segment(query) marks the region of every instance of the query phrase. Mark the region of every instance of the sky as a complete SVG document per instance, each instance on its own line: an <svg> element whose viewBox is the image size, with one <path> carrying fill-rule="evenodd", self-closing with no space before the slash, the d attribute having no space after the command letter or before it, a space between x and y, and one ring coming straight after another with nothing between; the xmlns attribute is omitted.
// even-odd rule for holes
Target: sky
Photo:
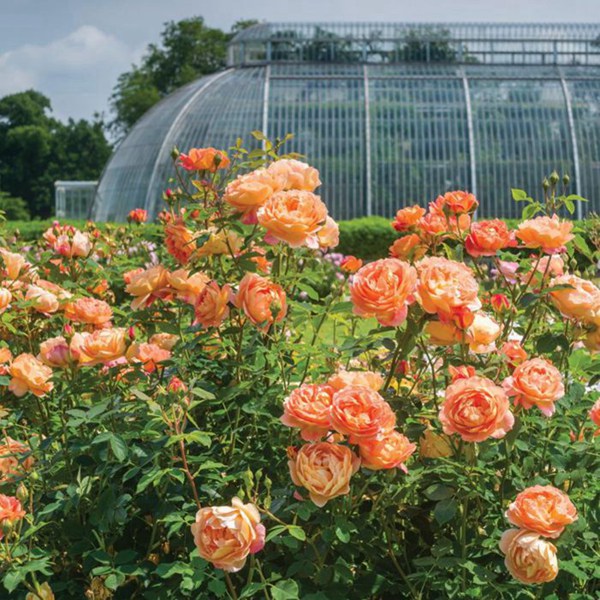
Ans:
<svg viewBox="0 0 600 600"><path fill-rule="evenodd" d="M50 98L55 116L64 120L68 118L91 118L94 113L103 113L108 118L108 99L119 75L139 61L149 43L158 42L163 24L167 21L202 15L208 25L228 30L236 20L253 18L268 21L326 21L465 22L600 22L600 0L425 0L418 2L411 0L266 0L179 0L172 2L165 0L0 0L0 96L32 88L41 91Z"/></svg>

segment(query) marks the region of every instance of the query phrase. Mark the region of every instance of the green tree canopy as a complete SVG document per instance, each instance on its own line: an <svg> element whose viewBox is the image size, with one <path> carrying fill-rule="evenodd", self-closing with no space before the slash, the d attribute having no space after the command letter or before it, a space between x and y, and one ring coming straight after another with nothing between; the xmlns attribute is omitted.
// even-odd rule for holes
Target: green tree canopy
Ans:
<svg viewBox="0 0 600 600"><path fill-rule="evenodd" d="M133 65L131 70L120 75L110 100L111 108L115 116L111 124L112 131L119 136L123 135L144 113L163 97L176 89L197 78L217 71L225 66L227 45L232 35L245 28L255 24L255 20L238 21L232 28L230 33L206 25L202 17L194 17L176 22L172 21L165 24L159 44L150 44L139 65Z"/></svg>

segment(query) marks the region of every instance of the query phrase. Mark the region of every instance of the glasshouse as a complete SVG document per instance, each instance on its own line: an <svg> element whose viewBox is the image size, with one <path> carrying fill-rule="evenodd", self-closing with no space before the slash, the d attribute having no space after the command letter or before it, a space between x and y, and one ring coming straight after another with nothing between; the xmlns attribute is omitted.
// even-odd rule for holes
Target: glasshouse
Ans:
<svg viewBox="0 0 600 600"><path fill-rule="evenodd" d="M475 193L481 202L479 216L516 217L521 207L511 202L511 186L537 193L543 177L553 170L570 174L572 191L591 200L579 213L600 209L600 25L568 24L305 24L260 23L238 33L229 45L228 68L189 84L170 95L144 115L118 147L103 174L90 215L97 220L123 220L131 209L142 206L154 215L162 208L161 195L173 173L171 149L208 146L227 148L240 136L259 129L272 139L294 134L285 149L306 155L321 172L324 183L320 191L335 219L348 219L372 214L390 216L397 207L415 202L426 204L444 190L465 189Z"/></svg>

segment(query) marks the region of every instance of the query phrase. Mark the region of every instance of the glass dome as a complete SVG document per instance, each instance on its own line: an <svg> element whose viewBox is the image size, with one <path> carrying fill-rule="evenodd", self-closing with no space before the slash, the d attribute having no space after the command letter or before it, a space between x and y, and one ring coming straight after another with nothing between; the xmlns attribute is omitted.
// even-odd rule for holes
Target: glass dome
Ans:
<svg viewBox="0 0 600 600"><path fill-rule="evenodd" d="M591 199L582 211L600 210L600 25L387 24L262 24L240 32L230 43L227 69L189 84L162 100L140 119L114 153L100 181L91 216L97 220L124 220L131 208L144 207L154 216L162 207L161 195L173 173L171 149L210 146L226 148L256 129L272 138L295 134L285 149L303 154L321 171L321 194L336 220L375 214L390 217L397 208L409 203L426 204L440 193L454 188L473 191L481 201L479 216L517 217L521 207L511 202L511 186L537 193L541 179L554 169L571 174L571 190Z"/></svg>

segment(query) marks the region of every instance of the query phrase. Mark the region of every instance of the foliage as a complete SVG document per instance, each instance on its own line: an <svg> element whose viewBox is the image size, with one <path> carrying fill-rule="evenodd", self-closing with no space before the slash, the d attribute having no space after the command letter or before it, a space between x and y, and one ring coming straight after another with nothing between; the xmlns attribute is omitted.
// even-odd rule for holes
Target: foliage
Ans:
<svg viewBox="0 0 600 600"><path fill-rule="evenodd" d="M8 221L29 221L30 215L26 202L22 198L12 197L7 193L0 191L0 210Z"/></svg>
<svg viewBox="0 0 600 600"><path fill-rule="evenodd" d="M179 188L166 194L160 226L131 222L126 225L52 225L40 240L23 247L19 237L2 249L1 340L0 489L1 575L6 597L134 599L225 598L307 599L470 598L592 600L598 593L600 436L588 413L600 395L595 286L586 282L591 301L557 302L581 280L556 285L559 267L569 271L577 243L568 223L551 219L520 224L517 234L495 221L493 230L507 234L501 247L481 258L482 238L471 239L488 225L470 221L477 200L463 192L448 193L426 210L410 207L394 221L401 236L415 235L426 258L371 262L361 268L323 258L335 243L335 227L313 191L320 181L314 168L281 155L280 144L264 140L265 149L247 153L240 144L228 155L204 148L177 157ZM567 492L579 515L555 541L560 569L556 579L526 586L509 575L498 542L509 525L503 513L519 493L539 483ZM331 487L319 488L320 475L294 486L287 462L298 471L297 454L318 445L300 438L310 432L289 420L290 398L311 383L330 400L325 428L339 432L322 445L364 462L358 471L334 469ZM451 428L442 409L455 385L483 378L492 389L504 430L489 431L473 443ZM517 359L503 344L518 337L529 358L542 357L553 362L553 416L539 397L514 398L509 405L500 384L514 391ZM256 507L267 533L263 550L254 512L246 513L243 527L232 517L228 532L207 528L192 536L211 507L230 507L235 497ZM243 571L228 572L216 567L211 538L242 544ZM389 437L394 426L405 437L404 454L380 468L384 455L366 453L370 444ZM348 394L374 399L371 435L359 429L363 419L341 409L341 398ZM452 270L429 301L454 303L448 312L427 302L426 264L434 257ZM430 329L448 327L453 337L445 346L439 345ZM551 192L541 211L568 198ZM493 400L480 394L465 413ZM321 508L311 500L319 489L327 501ZM546 384L534 380L532 388L542 394ZM373 271L378 288L366 283ZM593 265L579 276L592 278Z"/></svg>
<svg viewBox="0 0 600 600"><path fill-rule="evenodd" d="M3 190L14 197L23 198L31 215L44 218L52 215L54 202L54 181L59 179L90 180L98 178L111 152L111 148L104 135L102 123L97 120L90 122L83 120L75 121L71 119L65 124L48 115L51 109L50 100L39 92L30 90L6 96L0 99L0 179Z"/></svg>

